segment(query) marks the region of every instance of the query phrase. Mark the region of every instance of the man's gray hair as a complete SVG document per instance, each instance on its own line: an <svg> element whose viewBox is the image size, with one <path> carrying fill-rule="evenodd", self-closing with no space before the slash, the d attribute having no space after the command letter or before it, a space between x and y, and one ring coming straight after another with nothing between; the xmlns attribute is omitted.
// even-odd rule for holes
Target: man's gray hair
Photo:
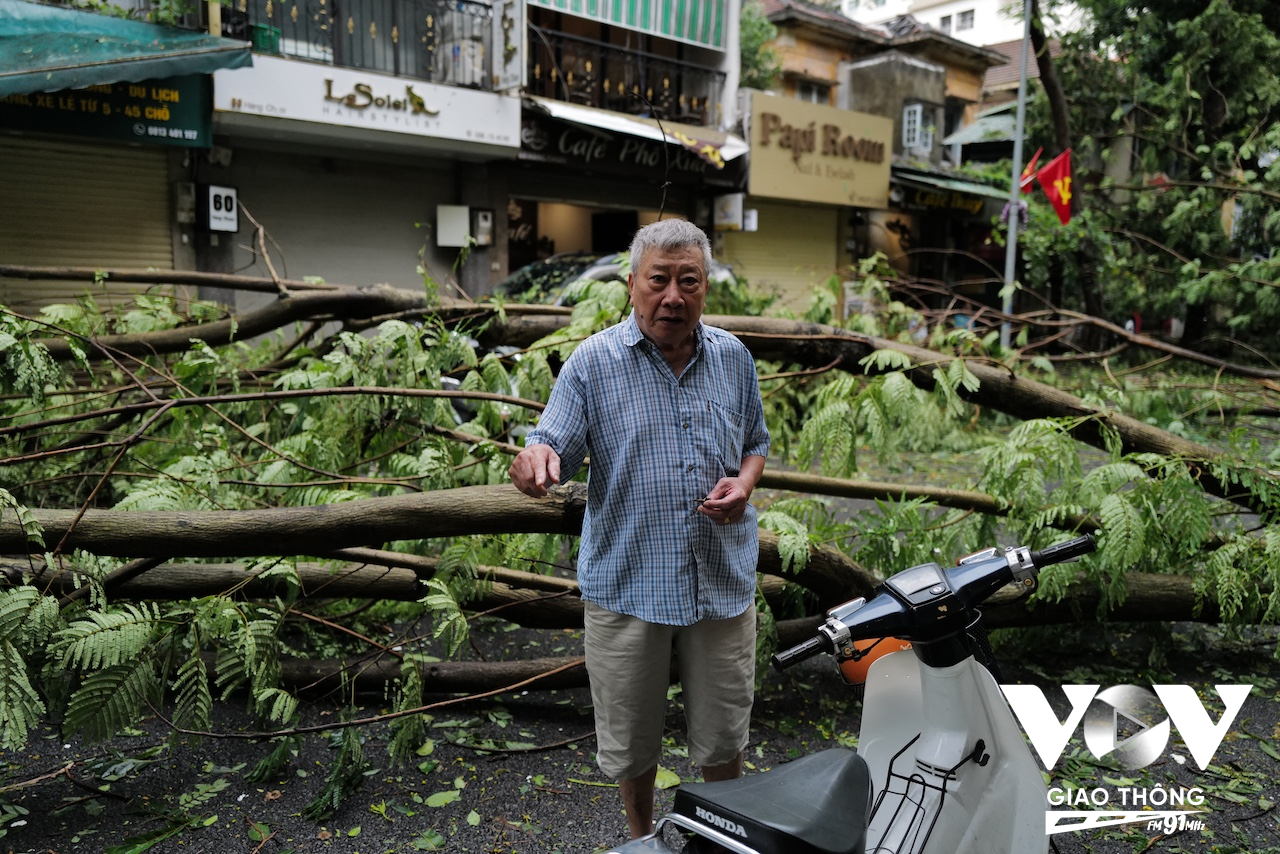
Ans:
<svg viewBox="0 0 1280 854"><path fill-rule="evenodd" d="M630 245L630 263L632 272L638 270L643 259L649 250L655 249L667 251L691 247L696 247L702 251L704 266L704 276L709 274L712 256L709 239L699 227L684 219L671 218L659 220L643 227L637 231Z"/></svg>

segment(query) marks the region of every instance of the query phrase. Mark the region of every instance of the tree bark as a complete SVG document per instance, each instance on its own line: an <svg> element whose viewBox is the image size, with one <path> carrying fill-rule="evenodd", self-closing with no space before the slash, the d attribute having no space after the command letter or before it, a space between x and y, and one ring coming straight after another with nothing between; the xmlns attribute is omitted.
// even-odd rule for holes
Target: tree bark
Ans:
<svg viewBox="0 0 1280 854"><path fill-rule="evenodd" d="M1128 577L1129 597L1107 615L1108 622L1179 621L1215 622L1219 617L1217 609L1209 604L1200 609L1191 579L1180 576L1132 573ZM477 693L496 690L550 672L576 659L567 657L484 662L442 662L428 666L424 673L424 691L432 694ZM1026 605L999 595L983 609L984 623L988 629L1022 626L1094 622L1100 600L1096 586L1083 579L1073 584L1061 602ZM343 676L361 690L381 690L384 684L400 677L400 663L387 657L341 661L282 661L282 681L292 689L322 690L339 687ZM820 622L812 617L778 622L779 649L795 645L813 636ZM586 687L587 681L585 667L563 671L535 684L538 689Z"/></svg>
<svg viewBox="0 0 1280 854"><path fill-rule="evenodd" d="M485 584L477 596L464 604L469 610L499 617L526 628L545 629L582 628L583 610L576 581L497 567L479 567L478 576ZM291 590L281 578L263 578L265 568L249 572L243 564L165 564L107 589L112 601L168 601L219 595L233 595L238 599L257 600L289 597ZM422 583L433 574L437 559L404 555L396 562L430 562L431 572L406 568L357 565L335 568L311 562L296 565L301 601L340 598L395 601L417 601L427 593ZM35 573L17 564L0 564L0 574L16 585L26 581L48 593L66 598L86 589L71 572L40 567ZM761 573L758 583L772 607L781 607L786 587L796 583L774 575Z"/></svg>
<svg viewBox="0 0 1280 854"><path fill-rule="evenodd" d="M261 308L218 321L154 332L98 336L81 343L81 348L90 359L99 359L111 354L130 355L140 357L188 350L192 339L202 340L214 347L228 344L235 340L246 340L298 321L352 319L367 318L424 306L423 294L385 285L368 288L314 291L298 293L277 300ZM72 359L75 353L69 340L58 338L40 340L55 360L66 361Z"/></svg>
<svg viewBox="0 0 1280 854"><path fill-rule="evenodd" d="M573 580L498 567L479 567L478 576L487 583L477 598L465 604L472 610L494 614L526 628L561 629L582 627L582 608L577 585ZM313 562L296 564L302 599L347 598L416 601L425 594L422 583L436 571L437 559L369 550L373 561L336 568ZM263 579L264 568L250 572L241 564L164 564L108 589L112 598L137 601L182 599L230 593L248 600L285 596L289 590L281 579ZM1213 602L1201 602L1195 593L1193 579L1186 576L1133 572L1125 577L1126 601L1106 612L1105 619L1116 621L1218 621L1221 613ZM1102 596L1096 585L1082 577L1071 584L1061 602L1023 602L1020 591L1009 588L998 593L982 608L988 629L1091 621L1104 618ZM78 588L73 573L39 567L33 572L18 563L0 564L0 574L15 584L26 581L56 595L67 595ZM829 589L830 602L814 602L810 617L783 622L780 634L800 639L800 627L816 626L812 619L838 603L874 593L873 579L855 577L854 585ZM779 603L785 586L812 579L803 572L793 580L777 575L775 565L761 570L760 585L771 605ZM776 550L765 545L761 554L776 557ZM381 561L391 566L369 565Z"/></svg>
<svg viewBox="0 0 1280 854"><path fill-rule="evenodd" d="M1030 38L1041 84L1044 90L1049 104L1056 151L1061 152L1072 147L1072 140L1067 97L1057 73L1050 52L1048 39L1042 21L1039 0L1031 0Z"/></svg>
<svg viewBox="0 0 1280 854"><path fill-rule="evenodd" d="M43 528L46 544L62 543L62 549L82 549L98 555L135 558L203 558L259 556L263 554L320 556L346 549L375 546L398 540L504 533L580 534L585 502L585 484L570 483L542 499L528 498L509 486L466 487L404 496L364 499L332 505L232 511L124 512L105 510L70 511L34 509L30 512ZM812 546L806 564L790 578L813 592L823 609L869 593L878 580L836 549ZM43 551L26 543L24 531L13 512L0 513L0 555ZM761 529L758 571L784 576L776 534ZM361 559L377 557L364 552Z"/></svg>

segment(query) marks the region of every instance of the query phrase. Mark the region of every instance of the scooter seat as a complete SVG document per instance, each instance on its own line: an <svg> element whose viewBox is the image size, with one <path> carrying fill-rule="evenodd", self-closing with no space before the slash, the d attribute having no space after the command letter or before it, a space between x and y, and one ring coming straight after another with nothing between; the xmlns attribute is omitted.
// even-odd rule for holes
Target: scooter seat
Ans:
<svg viewBox="0 0 1280 854"><path fill-rule="evenodd" d="M872 802L872 787L866 761L853 750L834 748L798 759L762 773L732 780L684 785L677 790L673 811L687 820L708 826L739 840L761 854L863 854L866 828Z"/></svg>

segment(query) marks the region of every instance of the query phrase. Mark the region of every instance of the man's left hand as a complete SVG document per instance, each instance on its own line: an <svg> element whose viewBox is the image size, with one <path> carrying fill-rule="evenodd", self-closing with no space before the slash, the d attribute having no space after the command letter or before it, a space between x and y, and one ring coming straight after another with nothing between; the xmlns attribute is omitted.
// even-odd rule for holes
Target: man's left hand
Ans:
<svg viewBox="0 0 1280 854"><path fill-rule="evenodd" d="M718 524L732 524L741 520L744 516L750 495L750 491L740 477L726 477L721 479L706 497L697 510Z"/></svg>

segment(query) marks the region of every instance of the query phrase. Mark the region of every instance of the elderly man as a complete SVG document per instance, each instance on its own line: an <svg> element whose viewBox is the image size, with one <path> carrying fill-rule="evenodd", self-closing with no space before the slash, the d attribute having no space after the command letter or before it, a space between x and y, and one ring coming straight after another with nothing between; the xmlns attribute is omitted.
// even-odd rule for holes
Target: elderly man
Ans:
<svg viewBox="0 0 1280 854"><path fill-rule="evenodd" d="M627 320L584 341L564 365L542 417L509 470L514 485L529 496L546 496L548 486L573 476L589 453L588 497L578 558L578 577L585 610L585 648L597 729L597 762L604 773L618 780L632 838L652 832L655 777L661 754L671 653L677 655L687 723L689 754L708 781L740 776L754 692L755 574L758 552L756 513L748 501L764 467L769 441L754 363L746 348L732 335L702 324L711 255L706 234L689 222L669 218L645 226L634 235L627 285L634 311Z"/></svg>

